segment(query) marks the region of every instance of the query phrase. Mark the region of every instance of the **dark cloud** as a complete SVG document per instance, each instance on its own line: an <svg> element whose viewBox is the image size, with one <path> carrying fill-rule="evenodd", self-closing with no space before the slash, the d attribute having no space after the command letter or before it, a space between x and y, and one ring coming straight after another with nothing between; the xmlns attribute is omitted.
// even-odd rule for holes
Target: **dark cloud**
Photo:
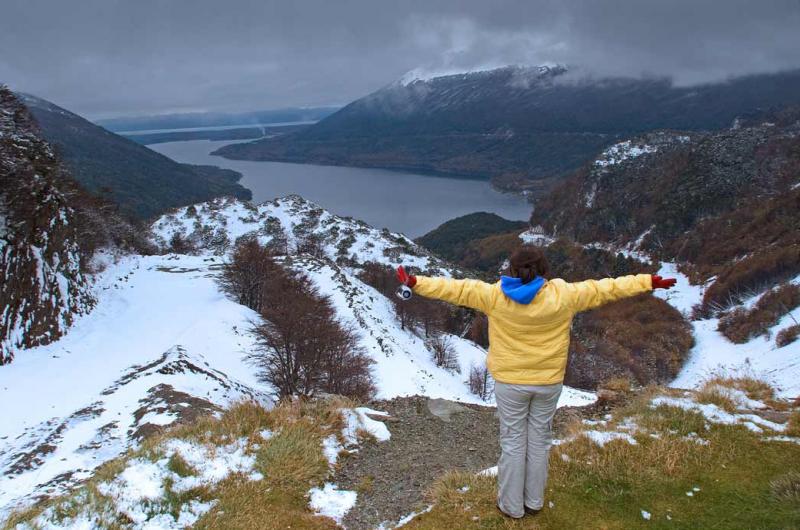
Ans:
<svg viewBox="0 0 800 530"><path fill-rule="evenodd" d="M693 84L739 75L800 67L800 0L709 1L587 0L454 1L304 0L292 1L264 0L4 0L0 8L0 80L17 89L32 92L92 117L131 113L203 110L248 110L297 105L342 104L388 83L414 68L426 74L509 64L565 63L593 75L668 75L681 84Z"/></svg>

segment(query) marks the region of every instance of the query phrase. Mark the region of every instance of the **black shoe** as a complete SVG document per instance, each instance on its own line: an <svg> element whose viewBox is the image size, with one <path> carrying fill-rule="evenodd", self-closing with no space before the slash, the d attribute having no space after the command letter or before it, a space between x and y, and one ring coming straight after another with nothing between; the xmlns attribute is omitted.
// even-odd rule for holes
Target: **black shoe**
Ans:
<svg viewBox="0 0 800 530"><path fill-rule="evenodd" d="M526 514L534 516L541 512L541 509L533 509L526 506L524 508Z"/></svg>
<svg viewBox="0 0 800 530"><path fill-rule="evenodd" d="M520 519L525 516L524 515L521 517L515 517L510 515L504 511L502 509L499 504L495 504L497 509L503 516L508 517L512 519ZM527 509L526 507L526 511L527 513Z"/></svg>

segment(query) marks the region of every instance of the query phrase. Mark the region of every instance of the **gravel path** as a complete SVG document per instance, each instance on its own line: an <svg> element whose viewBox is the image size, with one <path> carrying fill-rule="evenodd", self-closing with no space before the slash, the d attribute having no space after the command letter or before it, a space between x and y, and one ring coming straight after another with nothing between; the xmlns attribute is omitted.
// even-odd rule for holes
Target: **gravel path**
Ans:
<svg viewBox="0 0 800 530"><path fill-rule="evenodd" d="M448 470L480 471L496 465L499 456L498 425L494 408L460 404L461 411L453 413L447 421L433 415L428 406L428 398L415 396L371 403L369 407L389 413L391 417L386 423L391 433L391 440L384 442L365 442L357 453L340 457L340 465L332 480L342 489L358 491L358 502L343 520L343 525L350 530L374 529L383 522L395 522L410 513L425 507L424 496L434 481ZM592 417L604 412L599 405L579 408L560 408L553 423L556 435L572 417ZM434 404L447 406L449 402Z"/></svg>

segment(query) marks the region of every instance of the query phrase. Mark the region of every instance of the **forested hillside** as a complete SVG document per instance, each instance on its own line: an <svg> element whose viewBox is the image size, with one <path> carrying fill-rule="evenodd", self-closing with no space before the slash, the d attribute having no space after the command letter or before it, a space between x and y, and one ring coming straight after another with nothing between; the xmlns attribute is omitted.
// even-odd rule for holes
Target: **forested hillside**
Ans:
<svg viewBox="0 0 800 530"><path fill-rule="evenodd" d="M195 166L180 164L137 143L117 135L49 102L31 95L21 95L40 127L44 137L54 148L78 183L88 191L117 203L122 212L140 219L150 218L170 208L226 195L247 199L251 197L251 192L237 183L242 176L234 171L221 169L213 166Z"/></svg>

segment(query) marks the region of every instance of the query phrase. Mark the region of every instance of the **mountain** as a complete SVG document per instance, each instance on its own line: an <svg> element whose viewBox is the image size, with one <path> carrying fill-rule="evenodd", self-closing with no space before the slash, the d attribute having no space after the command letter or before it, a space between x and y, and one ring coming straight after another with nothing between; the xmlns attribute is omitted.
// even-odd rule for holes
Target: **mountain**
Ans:
<svg viewBox="0 0 800 530"><path fill-rule="evenodd" d="M19 95L38 123L44 137L55 149L77 182L88 191L105 197L118 204L123 212L141 219L150 218L170 208L202 201L218 196L230 195L245 199L252 197L250 191L238 184L241 175L234 171L221 169L214 166L195 166L178 163L145 147L93 124L79 116L40 98L29 95Z"/></svg>
<svg viewBox="0 0 800 530"><path fill-rule="evenodd" d="M229 158L389 168L490 179L502 187L542 191L559 178L574 171L606 147L630 135L656 129L716 130L730 126L736 118L766 109L800 102L800 71L743 77L724 82L690 87L675 87L667 79L576 79L563 67L508 67L492 70L424 79L404 79L353 102L314 125L290 135L223 147L215 153Z"/></svg>
<svg viewBox="0 0 800 530"><path fill-rule="evenodd" d="M528 226L528 222L510 221L492 213L476 212L447 221L435 229L416 239L417 243L446 259L456 263L464 263L470 244L476 240L499 234L511 233L514 238ZM470 263L470 268L477 268L474 263Z"/></svg>
<svg viewBox="0 0 800 530"><path fill-rule="evenodd" d="M211 112L181 113L102 119L95 121L99 125L114 132L123 132L170 129L213 128L239 125L243 126L264 125L277 123L298 122L315 122L335 112L339 107L309 107L307 108L290 108L270 110L233 113Z"/></svg>
<svg viewBox="0 0 800 530"><path fill-rule="evenodd" d="M719 132L654 132L615 144L538 203L531 221L546 230L582 243L597 243L624 246L681 264L697 282L715 278L706 293L702 309L730 305L756 290L789 279L800 272L800 141L800 109L787 109L762 122L756 121Z"/></svg>

